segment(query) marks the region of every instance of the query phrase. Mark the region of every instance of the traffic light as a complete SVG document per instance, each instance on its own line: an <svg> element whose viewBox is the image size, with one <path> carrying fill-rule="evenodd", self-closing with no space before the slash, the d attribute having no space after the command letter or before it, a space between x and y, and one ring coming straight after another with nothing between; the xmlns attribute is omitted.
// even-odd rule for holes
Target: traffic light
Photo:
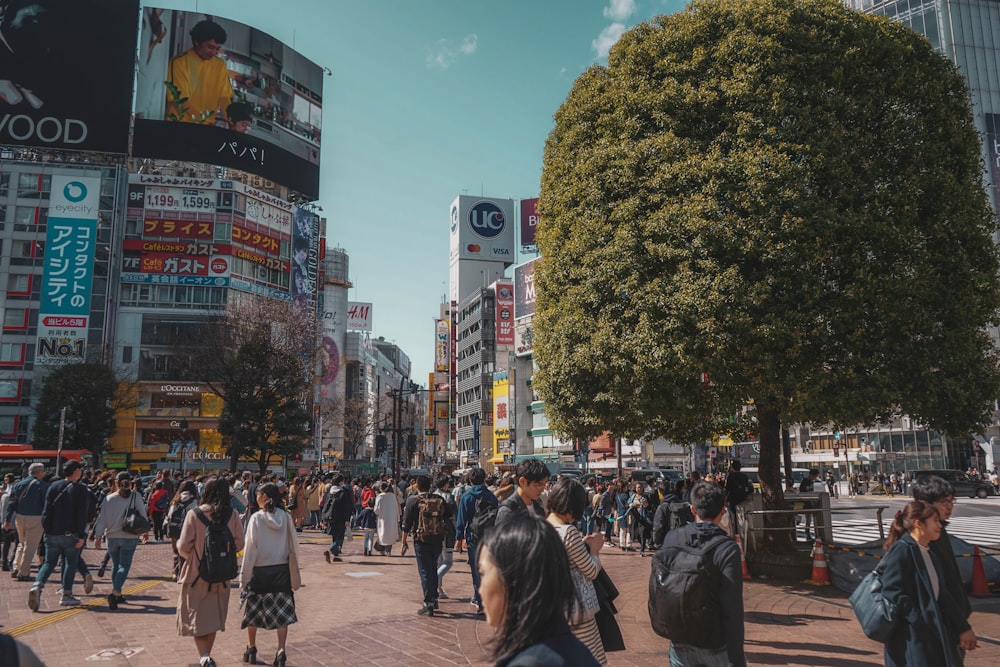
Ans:
<svg viewBox="0 0 1000 667"><path fill-rule="evenodd" d="M381 455L386 451L387 447L387 440L386 436L382 435L377 435L375 439L376 451L376 455Z"/></svg>
<svg viewBox="0 0 1000 667"><path fill-rule="evenodd" d="M410 433L407 437L407 442L406 444L407 452L411 454L416 452L417 449L416 438L415 434Z"/></svg>

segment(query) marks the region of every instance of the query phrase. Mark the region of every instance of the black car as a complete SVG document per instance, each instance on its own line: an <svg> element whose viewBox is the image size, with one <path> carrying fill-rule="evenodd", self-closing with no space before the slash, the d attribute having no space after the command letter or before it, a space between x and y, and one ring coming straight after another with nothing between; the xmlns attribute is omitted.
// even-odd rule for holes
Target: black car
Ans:
<svg viewBox="0 0 1000 667"><path fill-rule="evenodd" d="M943 470L920 470L915 472L916 477L931 475L938 476L952 484L956 496L962 496L984 498L996 494L992 484L985 481L973 479L966 472L958 470L941 469Z"/></svg>

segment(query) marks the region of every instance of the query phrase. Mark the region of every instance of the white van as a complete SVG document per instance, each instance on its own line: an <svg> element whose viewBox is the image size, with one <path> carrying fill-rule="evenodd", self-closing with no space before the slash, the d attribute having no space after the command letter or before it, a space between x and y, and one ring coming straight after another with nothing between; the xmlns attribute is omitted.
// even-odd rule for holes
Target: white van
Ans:
<svg viewBox="0 0 1000 667"><path fill-rule="evenodd" d="M753 484L755 491L760 492L760 483L757 467L744 467L741 471L745 473ZM809 476L809 469L801 468L792 468L792 479L797 490L800 483ZM781 477L783 486L785 482L784 475L784 469L782 466L781 471Z"/></svg>

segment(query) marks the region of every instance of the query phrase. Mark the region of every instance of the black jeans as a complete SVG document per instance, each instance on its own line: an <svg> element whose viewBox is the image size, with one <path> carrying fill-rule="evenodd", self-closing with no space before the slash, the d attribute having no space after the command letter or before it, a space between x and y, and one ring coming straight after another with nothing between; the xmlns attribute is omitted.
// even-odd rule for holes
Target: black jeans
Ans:
<svg viewBox="0 0 1000 667"><path fill-rule="evenodd" d="M443 541L431 542L413 541L414 551L424 597L423 601L425 606L430 607L438 600L438 583L437 564L443 548Z"/></svg>

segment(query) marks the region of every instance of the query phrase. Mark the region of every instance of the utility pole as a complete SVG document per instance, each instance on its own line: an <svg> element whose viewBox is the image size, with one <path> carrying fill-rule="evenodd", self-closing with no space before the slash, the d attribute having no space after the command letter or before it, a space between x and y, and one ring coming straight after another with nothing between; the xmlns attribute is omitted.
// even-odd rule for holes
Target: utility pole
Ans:
<svg viewBox="0 0 1000 667"><path fill-rule="evenodd" d="M63 406L60 411L60 415L57 450L56 471L56 476L61 476L62 454L64 438L66 406Z"/></svg>
<svg viewBox="0 0 1000 667"><path fill-rule="evenodd" d="M398 392L393 394L394 402L393 433L393 475L398 481L400 470L399 461L400 441L400 415L402 403L403 389L406 378L401 376Z"/></svg>

